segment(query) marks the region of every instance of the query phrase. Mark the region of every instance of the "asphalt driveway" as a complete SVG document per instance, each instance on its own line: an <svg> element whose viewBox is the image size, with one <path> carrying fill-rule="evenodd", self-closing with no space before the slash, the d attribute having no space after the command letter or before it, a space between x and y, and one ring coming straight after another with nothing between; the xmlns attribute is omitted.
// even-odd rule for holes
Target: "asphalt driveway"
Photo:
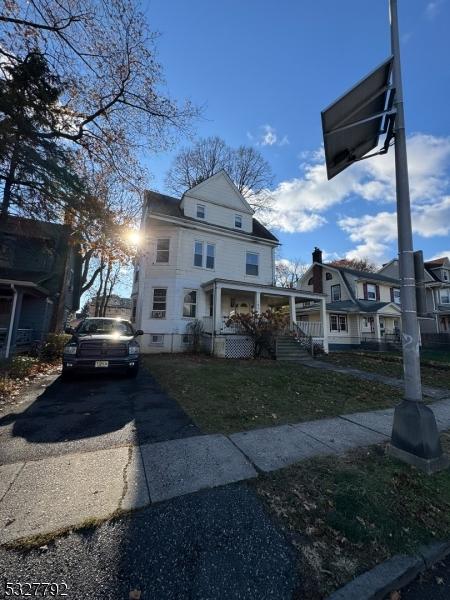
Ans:
<svg viewBox="0 0 450 600"><path fill-rule="evenodd" d="M13 412L3 414L0 418L0 464L36 459L59 454L82 452L124 445L135 445L199 435L200 431L177 403L163 392L153 378L144 368L136 379L127 379L117 375L86 375L65 383L58 377L44 389L38 388L30 393L25 401Z"/></svg>

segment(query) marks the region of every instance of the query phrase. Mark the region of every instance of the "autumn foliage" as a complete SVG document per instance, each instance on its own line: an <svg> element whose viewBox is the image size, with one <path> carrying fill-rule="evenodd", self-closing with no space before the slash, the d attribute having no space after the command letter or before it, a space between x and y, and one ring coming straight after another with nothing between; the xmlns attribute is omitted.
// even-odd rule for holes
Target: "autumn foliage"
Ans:
<svg viewBox="0 0 450 600"><path fill-rule="evenodd" d="M269 309L261 313L254 311L247 313L237 313L231 316L226 323L227 327L232 326L254 339L254 357L258 358L266 354L273 358L275 357L275 337L289 327L289 316L279 311L274 311Z"/></svg>

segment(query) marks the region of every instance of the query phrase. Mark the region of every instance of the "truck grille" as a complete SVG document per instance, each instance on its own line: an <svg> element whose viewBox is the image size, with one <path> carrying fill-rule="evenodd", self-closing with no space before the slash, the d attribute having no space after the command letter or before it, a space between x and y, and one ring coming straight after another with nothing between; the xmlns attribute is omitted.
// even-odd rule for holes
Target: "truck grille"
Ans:
<svg viewBox="0 0 450 600"><path fill-rule="evenodd" d="M81 357L87 358L104 357L106 358L123 357L128 354L128 348L126 343L101 342L97 341L87 341L79 343L78 356Z"/></svg>

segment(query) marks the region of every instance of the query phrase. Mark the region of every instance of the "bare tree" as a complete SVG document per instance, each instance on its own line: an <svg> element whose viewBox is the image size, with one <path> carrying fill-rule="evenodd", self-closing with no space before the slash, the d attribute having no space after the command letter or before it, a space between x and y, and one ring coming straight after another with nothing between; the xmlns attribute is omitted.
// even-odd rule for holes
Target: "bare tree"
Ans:
<svg viewBox="0 0 450 600"><path fill-rule="evenodd" d="M227 172L239 190L255 210L267 208L270 204L271 198L269 189L273 182L273 177L270 165L262 156L260 152L251 147L241 146L237 148L231 148L218 136L200 139L191 147L181 148L166 176L166 185L171 192L179 196L189 189L223 169Z"/></svg>
<svg viewBox="0 0 450 600"><path fill-rule="evenodd" d="M308 268L300 259L291 259L293 260L279 258L281 259L276 260L275 267L275 279L276 285L287 288L295 289L299 281Z"/></svg>
<svg viewBox="0 0 450 600"><path fill-rule="evenodd" d="M351 259L346 258L334 260L328 264L338 267L346 267L360 271L373 272L377 272L378 268L376 264L371 262L368 258L365 257L358 259L355 258Z"/></svg>
<svg viewBox="0 0 450 600"><path fill-rule="evenodd" d="M3 6L1 15L2 27L0 34L0 75L7 76L6 69L13 64L22 62L29 52L39 50L45 57L51 70L58 78L64 91L59 101L56 126L50 131L40 132L41 137L49 139L60 138L82 146L94 160L106 162L120 171L123 166L122 153L142 148L158 150L167 146L177 132L186 130L191 119L197 112L188 101L180 106L164 92L162 70L156 59L155 34L149 30L145 19L134 0L38 0L8 0Z"/></svg>

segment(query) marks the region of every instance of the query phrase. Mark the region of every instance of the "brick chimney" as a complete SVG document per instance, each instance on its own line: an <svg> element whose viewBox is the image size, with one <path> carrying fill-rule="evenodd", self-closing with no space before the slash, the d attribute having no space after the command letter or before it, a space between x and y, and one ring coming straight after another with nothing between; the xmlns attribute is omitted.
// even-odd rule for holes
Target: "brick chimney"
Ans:
<svg viewBox="0 0 450 600"><path fill-rule="evenodd" d="M322 251L316 246L312 254L313 270L312 274L313 284L313 292L318 293L323 293L322 268L320 265L322 264ZM314 264L318 262L319 264Z"/></svg>

